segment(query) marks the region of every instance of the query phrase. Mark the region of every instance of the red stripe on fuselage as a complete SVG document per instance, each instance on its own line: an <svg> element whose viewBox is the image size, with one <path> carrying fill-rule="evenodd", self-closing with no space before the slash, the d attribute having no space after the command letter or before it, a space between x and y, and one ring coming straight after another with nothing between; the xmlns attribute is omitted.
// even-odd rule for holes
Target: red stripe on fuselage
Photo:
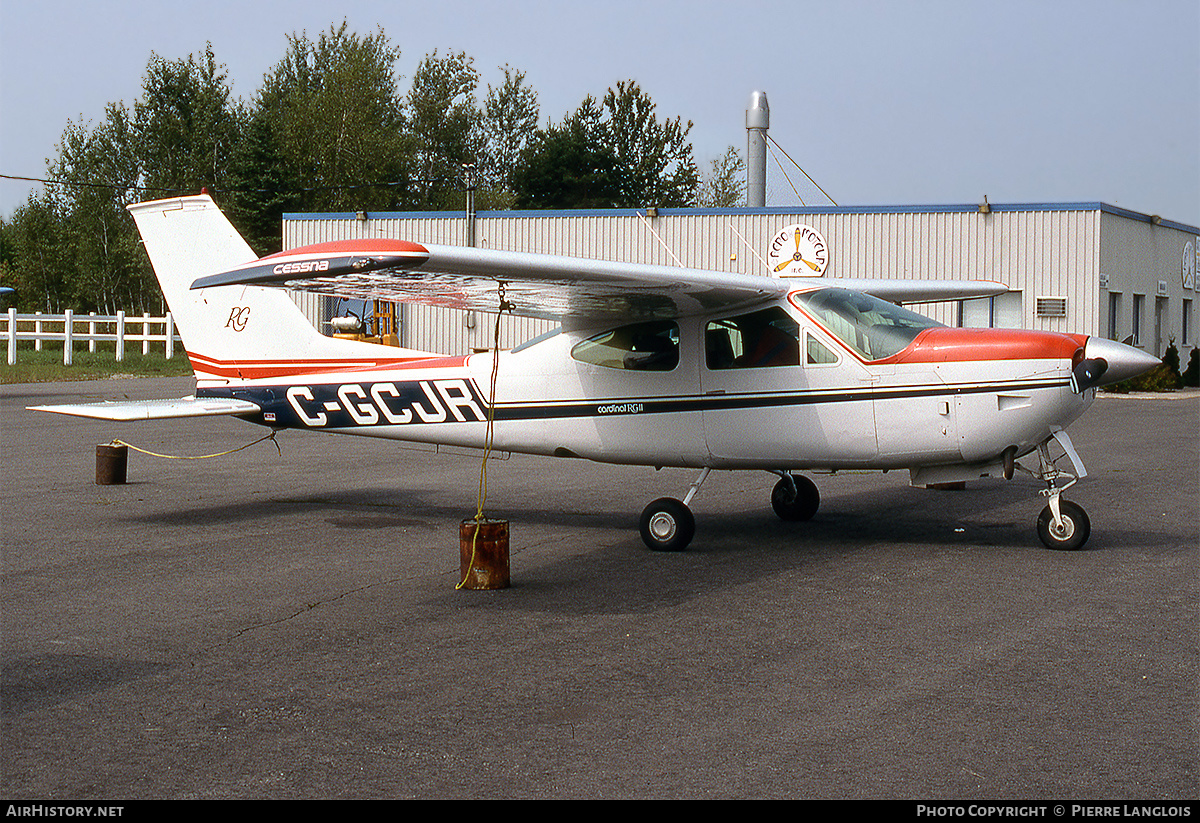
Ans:
<svg viewBox="0 0 1200 823"><path fill-rule="evenodd" d="M418 369L442 369L464 366L468 357L422 357L395 359L344 359L289 361L225 361L189 354L189 358L195 372L208 376L251 380L305 375L318 373L359 372Z"/></svg>
<svg viewBox="0 0 1200 823"><path fill-rule="evenodd" d="M941 327L924 330L902 351L887 358L873 362L877 364L1003 360L1022 360L1071 359L1077 351L1086 344L1087 336L1034 330L955 328Z"/></svg>

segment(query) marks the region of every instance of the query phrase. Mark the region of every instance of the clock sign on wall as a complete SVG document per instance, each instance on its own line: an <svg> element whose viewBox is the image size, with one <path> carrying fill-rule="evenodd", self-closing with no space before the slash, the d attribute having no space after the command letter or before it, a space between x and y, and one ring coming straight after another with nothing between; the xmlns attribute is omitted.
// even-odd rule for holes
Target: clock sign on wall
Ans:
<svg viewBox="0 0 1200 823"><path fill-rule="evenodd" d="M823 236L814 228L801 224L786 226L776 233L771 241L768 253L768 265L773 274L780 277L803 276L820 276L825 273L829 262L829 249Z"/></svg>
<svg viewBox="0 0 1200 823"><path fill-rule="evenodd" d="M1190 241L1185 245L1182 256L1181 275L1182 287L1186 290L1195 290L1195 281L1197 261L1197 257L1200 257L1200 238L1198 238L1197 245L1197 253L1193 253L1193 245Z"/></svg>

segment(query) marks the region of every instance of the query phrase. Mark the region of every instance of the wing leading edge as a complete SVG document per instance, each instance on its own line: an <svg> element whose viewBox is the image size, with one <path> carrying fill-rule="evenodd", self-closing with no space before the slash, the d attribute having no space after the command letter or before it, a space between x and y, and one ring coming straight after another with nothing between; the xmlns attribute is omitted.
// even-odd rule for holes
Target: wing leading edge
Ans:
<svg viewBox="0 0 1200 823"><path fill-rule="evenodd" d="M921 302L991 296L1008 290L1004 285L990 281L790 279L693 269L452 246L426 245L396 240L343 240L303 247L270 256L194 281L192 290L229 285L275 286L354 299L377 299L420 303L467 311L496 312L499 307L498 284L504 283L504 298L513 314L544 319L642 319L683 317L718 310L740 309L772 301L795 289L834 286L863 291L894 302Z"/></svg>

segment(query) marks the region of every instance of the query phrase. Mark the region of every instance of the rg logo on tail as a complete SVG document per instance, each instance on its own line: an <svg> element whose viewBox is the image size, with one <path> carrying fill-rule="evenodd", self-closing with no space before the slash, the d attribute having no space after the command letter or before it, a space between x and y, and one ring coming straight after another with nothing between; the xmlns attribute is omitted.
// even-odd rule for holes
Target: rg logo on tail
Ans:
<svg viewBox="0 0 1200 823"><path fill-rule="evenodd" d="M226 328L232 328L236 332L242 332L246 326L251 307L235 307L232 308L230 316L225 325Z"/></svg>

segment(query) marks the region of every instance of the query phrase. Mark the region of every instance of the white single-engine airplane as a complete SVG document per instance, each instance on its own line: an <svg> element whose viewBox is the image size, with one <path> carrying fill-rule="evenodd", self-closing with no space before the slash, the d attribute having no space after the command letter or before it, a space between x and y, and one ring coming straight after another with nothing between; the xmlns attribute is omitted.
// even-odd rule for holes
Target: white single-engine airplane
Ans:
<svg viewBox="0 0 1200 823"><path fill-rule="evenodd" d="M41 410L113 420L231 415L275 429L297 428L483 449L491 416L495 450L635 465L691 467L701 471L683 500L663 497L642 512L640 535L652 550L682 550L695 534L688 504L712 469L760 469L779 475L770 503L783 520L807 521L820 505L816 486L795 470L909 469L913 485L950 483L1025 470L1047 484L1037 532L1048 548L1079 549L1091 532L1085 511L1060 495L1086 473L1064 429L1091 405L1096 387L1138 375L1160 361L1136 349L1106 339L1040 331L949 328L895 304L993 296L1007 287L987 281L909 281L779 278L372 239L321 243L258 259L207 195L140 203L130 207L197 376L196 395L178 400L43 406ZM452 356L328 337L318 333L280 286L354 298L414 301L460 309L556 319L562 327L508 351ZM1038 469L1024 469L1015 460L1036 451ZM1065 455L1074 472L1055 466ZM1051 440L1065 454L1051 457Z"/></svg>

